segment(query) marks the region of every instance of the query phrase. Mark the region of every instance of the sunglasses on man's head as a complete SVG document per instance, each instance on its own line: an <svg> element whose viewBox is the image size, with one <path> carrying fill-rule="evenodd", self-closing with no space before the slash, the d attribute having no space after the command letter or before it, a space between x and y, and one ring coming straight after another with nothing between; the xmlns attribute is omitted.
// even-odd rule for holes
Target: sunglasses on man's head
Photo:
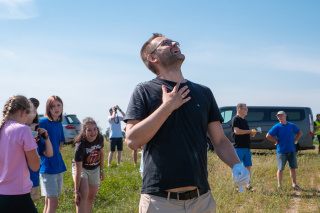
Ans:
<svg viewBox="0 0 320 213"><path fill-rule="evenodd" d="M173 42L174 42L178 45L176 46L180 46L179 42L170 40L164 40L160 42L157 46L150 54L152 54L156 51L159 46L173 46Z"/></svg>

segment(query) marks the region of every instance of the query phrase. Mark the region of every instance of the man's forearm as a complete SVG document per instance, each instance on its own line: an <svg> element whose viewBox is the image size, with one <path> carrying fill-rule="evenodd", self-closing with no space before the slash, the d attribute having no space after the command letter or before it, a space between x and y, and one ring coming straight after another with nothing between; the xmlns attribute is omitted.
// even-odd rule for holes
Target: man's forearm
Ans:
<svg viewBox="0 0 320 213"><path fill-rule="evenodd" d="M125 117L125 113L119 108L118 108L123 117Z"/></svg>
<svg viewBox="0 0 320 213"><path fill-rule="evenodd" d="M230 167L233 168L234 165L240 163L240 161L231 143L227 138L224 133L220 122L219 121L215 121L208 124L208 132L209 136L219 158Z"/></svg>
<svg viewBox="0 0 320 213"><path fill-rule="evenodd" d="M216 152L220 159L225 163L232 169L235 164L239 164L241 163L232 145L228 139L226 137L223 142L219 143L219 144L214 146Z"/></svg>
<svg viewBox="0 0 320 213"><path fill-rule="evenodd" d="M301 137L303 133L302 132L301 130L296 136L294 139L294 141L298 141Z"/></svg>
<svg viewBox="0 0 320 213"><path fill-rule="evenodd" d="M273 142L278 143L279 142L278 139L277 139L269 134L268 135L267 133L266 138Z"/></svg>
<svg viewBox="0 0 320 213"><path fill-rule="evenodd" d="M252 130L245 130L237 128L234 128L234 131L236 135L240 135L251 134L252 132Z"/></svg>
<svg viewBox="0 0 320 213"><path fill-rule="evenodd" d="M151 140L172 112L168 104L162 104L161 106L145 119L141 121L136 124L132 124L129 119L127 125L126 140L128 144L128 145L131 149L136 150Z"/></svg>
<svg viewBox="0 0 320 213"><path fill-rule="evenodd" d="M114 110L110 118L111 120L115 120L115 119L116 114Z"/></svg>

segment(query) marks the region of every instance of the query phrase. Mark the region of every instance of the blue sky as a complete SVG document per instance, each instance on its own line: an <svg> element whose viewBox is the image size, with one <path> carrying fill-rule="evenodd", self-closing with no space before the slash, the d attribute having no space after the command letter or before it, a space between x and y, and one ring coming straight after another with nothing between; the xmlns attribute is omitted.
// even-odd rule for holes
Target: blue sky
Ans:
<svg viewBox="0 0 320 213"><path fill-rule="evenodd" d="M298 1L250 1L246 0L220 1L108 1L96 0L92 1L32 0L0 0L0 106L11 96L17 94L38 98L41 103L38 111L43 114L46 100L52 95L58 95L63 99L65 112L77 114L80 119L90 116L97 120L103 131L108 127L107 119L109 107L118 104L125 111L131 94L136 84L156 77L144 65L140 59L139 53L142 45L154 32L159 32L174 40L179 41L181 50L187 57L181 69L186 79L205 85L212 89L219 106L235 105L240 102L244 102L248 105L301 106L311 107L314 114L320 113L320 103L319 99L320 89L320 0Z"/></svg>

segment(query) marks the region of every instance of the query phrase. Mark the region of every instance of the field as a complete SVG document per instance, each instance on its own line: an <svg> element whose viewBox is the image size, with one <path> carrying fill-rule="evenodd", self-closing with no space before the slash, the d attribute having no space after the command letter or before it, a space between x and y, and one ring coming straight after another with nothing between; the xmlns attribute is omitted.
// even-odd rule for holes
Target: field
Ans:
<svg viewBox="0 0 320 213"><path fill-rule="evenodd" d="M208 152L208 165L209 181L212 192L217 204L217 212L313 212L320 212L320 156L317 151L318 145L316 145L316 150L302 151L298 153L298 158L297 183L303 190L298 192L291 190L291 183L288 166L286 166L282 183L283 187L281 191L277 191L277 179L276 177L277 167L275 151L263 150L252 150L252 156L253 162L251 184L255 191L249 192L241 193L234 189L231 174L231 169L221 162L214 152ZM124 148L121 167L117 167L114 161L110 169L105 165L105 170L106 178L102 183L99 193L96 197L93 212L138 212L139 201L141 182L142 182L138 167L134 168L131 156L131 151L124 143ZM71 163L75 149L70 145L63 146L62 154L68 171L64 173L64 182L63 193L59 198L59 204L57 212L75 212L73 180L71 173ZM35 202L39 212L43 212L44 203L44 199L42 198ZM107 159L109 147L109 143L106 141L105 154L105 159ZM138 160L140 163L140 154L138 154Z"/></svg>

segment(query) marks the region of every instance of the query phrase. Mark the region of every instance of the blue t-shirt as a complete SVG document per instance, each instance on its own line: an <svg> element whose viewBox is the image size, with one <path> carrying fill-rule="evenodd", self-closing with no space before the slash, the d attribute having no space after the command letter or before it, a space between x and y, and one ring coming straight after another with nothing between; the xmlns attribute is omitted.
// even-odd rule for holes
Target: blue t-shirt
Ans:
<svg viewBox="0 0 320 213"><path fill-rule="evenodd" d="M295 151L294 136L294 134L298 134L300 131L300 129L295 125L289 122L286 123L288 124L283 124L279 123L274 126L269 130L268 134L269 134L274 137L276 137L279 141L278 145L277 146L277 153L287 153Z"/></svg>
<svg viewBox="0 0 320 213"><path fill-rule="evenodd" d="M67 170L61 155L59 148L61 142L65 142L65 138L64 136L62 123L60 123L56 121L49 121L48 118L42 118L39 122L39 127L42 128L46 129L53 148L53 156L51 157L41 156L41 158L40 173L57 174L64 172Z"/></svg>
<svg viewBox="0 0 320 213"><path fill-rule="evenodd" d="M38 187L39 185L39 170L35 172L32 170L31 170L29 166L28 166L30 174L30 178L33 183L33 187ZM37 149L39 156L44 156L43 153L45 150L45 142L41 136L40 135L40 139L37 143L38 147Z"/></svg>

